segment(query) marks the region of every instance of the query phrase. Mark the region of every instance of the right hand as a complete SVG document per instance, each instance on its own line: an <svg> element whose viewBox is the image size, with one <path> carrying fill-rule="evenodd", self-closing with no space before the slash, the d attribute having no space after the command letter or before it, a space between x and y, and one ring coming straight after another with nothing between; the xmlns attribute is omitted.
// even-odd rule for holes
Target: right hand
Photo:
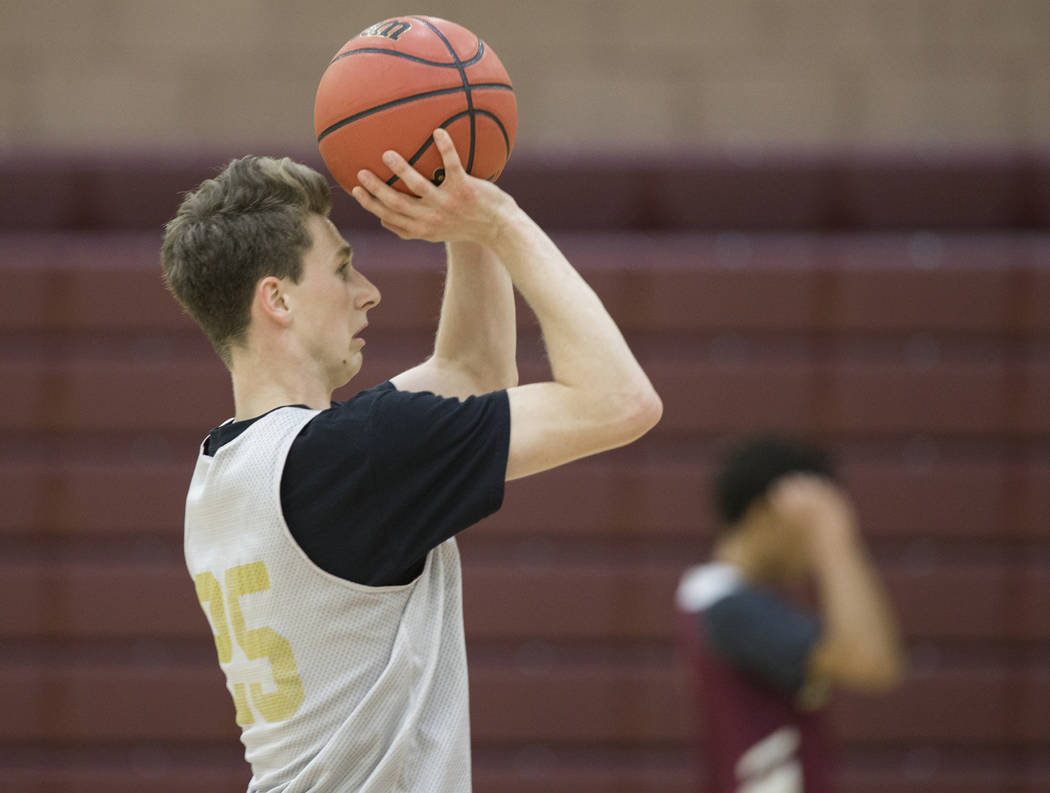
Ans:
<svg viewBox="0 0 1050 793"><path fill-rule="evenodd" d="M793 527L804 537L811 538L828 531L851 531L855 525L855 515L851 500L842 488L826 477L805 473L798 473L785 476L775 482L768 496L769 505L775 516Z"/></svg>
<svg viewBox="0 0 1050 793"><path fill-rule="evenodd" d="M388 151L383 154L384 162L415 195L407 195L386 184L370 171L364 169L357 174L361 186L353 187L352 194L362 207L379 218L383 226L403 239L419 239L434 242L472 241L492 247L498 239L504 225L516 208L516 204L510 196L493 184L469 175L463 167L451 138L444 129L436 129L432 136L442 157L445 174L443 183L438 187L417 171L398 152Z"/></svg>

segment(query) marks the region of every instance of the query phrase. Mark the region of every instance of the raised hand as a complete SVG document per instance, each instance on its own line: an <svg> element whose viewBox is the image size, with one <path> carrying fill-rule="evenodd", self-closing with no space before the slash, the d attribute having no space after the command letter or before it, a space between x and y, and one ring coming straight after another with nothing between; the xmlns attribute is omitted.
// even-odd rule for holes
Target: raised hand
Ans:
<svg viewBox="0 0 1050 793"><path fill-rule="evenodd" d="M436 129L433 138L442 158L446 178L438 187L417 171L398 152L388 151L383 154L384 163L402 180L414 196L407 195L387 185L371 171L363 170L358 173L359 184L351 193L361 206L379 218L383 226L403 239L420 239L434 242L471 241L491 246L499 237L503 223L517 206L512 198L495 185L469 175L463 167L451 138L444 129Z"/></svg>
<svg viewBox="0 0 1050 793"><path fill-rule="evenodd" d="M768 499L770 508L777 517L796 528L805 535L812 536L814 532L842 530L846 531L854 528L855 516L851 501L842 488L826 478L811 474L799 473L783 477L776 482L770 492Z"/></svg>

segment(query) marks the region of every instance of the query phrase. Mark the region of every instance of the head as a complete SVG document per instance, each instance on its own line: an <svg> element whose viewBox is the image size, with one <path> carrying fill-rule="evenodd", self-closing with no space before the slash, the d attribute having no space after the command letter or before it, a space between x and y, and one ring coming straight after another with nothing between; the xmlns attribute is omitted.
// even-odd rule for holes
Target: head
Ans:
<svg viewBox="0 0 1050 793"><path fill-rule="evenodd" d="M231 161L222 172L185 197L174 219L166 225L161 254L163 281L181 305L200 326L225 364L232 368L236 352L250 343L254 324L273 321L276 327L293 328L299 336L333 320L323 312L342 308L349 312L355 300L327 300L316 306L308 298L332 298L341 284L372 293L372 300L347 324L362 328L364 311L378 302L378 293L349 267L349 248L328 219L332 197L325 178L313 169L291 160L249 156ZM300 338L300 346L312 353L311 345L320 348L322 340ZM344 350L335 350L334 356L345 359Z"/></svg>
<svg viewBox="0 0 1050 793"><path fill-rule="evenodd" d="M778 582L784 582L796 579L806 572L808 563L803 542L792 527L780 521L770 508L767 497L773 487L782 477L797 473L815 474L835 480L834 468L830 457L820 450L792 440L771 436L745 439L732 446L725 455L712 481L713 502L718 519L717 543L721 546L732 545L748 556L748 561L763 578Z"/></svg>

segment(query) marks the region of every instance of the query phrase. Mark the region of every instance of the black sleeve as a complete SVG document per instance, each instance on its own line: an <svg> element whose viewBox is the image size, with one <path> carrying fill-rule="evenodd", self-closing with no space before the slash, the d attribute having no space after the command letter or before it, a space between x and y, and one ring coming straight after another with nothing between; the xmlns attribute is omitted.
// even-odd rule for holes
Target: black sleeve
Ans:
<svg viewBox="0 0 1050 793"><path fill-rule="evenodd" d="M429 393L401 392L388 383L320 413L302 430L289 451L281 487L282 507L292 535L313 562L326 571L355 582L375 586L407 584L420 574L428 551L501 507L509 444L510 419L508 398L504 391L462 400L442 398Z"/></svg>
<svg viewBox="0 0 1050 793"><path fill-rule="evenodd" d="M743 589L720 599L700 614L705 634L713 647L732 662L771 686L790 694L796 694L805 683L808 654L821 635L820 620L791 607L772 594L753 589Z"/></svg>

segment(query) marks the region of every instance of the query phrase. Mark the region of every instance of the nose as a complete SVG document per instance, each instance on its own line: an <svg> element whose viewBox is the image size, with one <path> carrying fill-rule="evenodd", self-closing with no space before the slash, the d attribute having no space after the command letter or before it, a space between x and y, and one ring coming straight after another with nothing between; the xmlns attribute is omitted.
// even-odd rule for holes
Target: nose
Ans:
<svg viewBox="0 0 1050 793"><path fill-rule="evenodd" d="M357 307L361 310L369 310L376 307L381 302L381 295L378 289L362 274L358 272L357 275L360 281L358 285L358 293L356 301Z"/></svg>

